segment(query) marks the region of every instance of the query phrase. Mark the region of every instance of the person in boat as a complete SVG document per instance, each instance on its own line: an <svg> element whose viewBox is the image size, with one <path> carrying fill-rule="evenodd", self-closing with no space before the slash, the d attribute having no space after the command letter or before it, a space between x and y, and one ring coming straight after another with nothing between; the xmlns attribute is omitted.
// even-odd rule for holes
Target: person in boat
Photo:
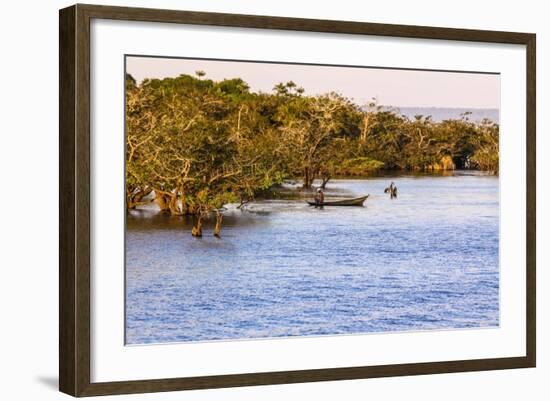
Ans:
<svg viewBox="0 0 550 401"><path fill-rule="evenodd" d="M385 189L384 192L390 194L390 199L393 199L397 197L397 188L394 183L395 182L391 182L390 186Z"/></svg>
<svg viewBox="0 0 550 401"><path fill-rule="evenodd" d="M324 202L324 194L322 189L318 187L317 192L315 198L316 207L318 206L322 206L322 205Z"/></svg>

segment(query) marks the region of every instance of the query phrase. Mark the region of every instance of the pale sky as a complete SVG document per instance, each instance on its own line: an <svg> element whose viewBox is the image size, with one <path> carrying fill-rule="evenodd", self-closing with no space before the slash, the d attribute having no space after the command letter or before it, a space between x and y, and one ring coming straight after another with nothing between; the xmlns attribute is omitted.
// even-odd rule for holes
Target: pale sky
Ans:
<svg viewBox="0 0 550 401"><path fill-rule="evenodd" d="M500 108L500 76L496 74L401 70L357 67L335 67L312 65L301 65L231 61L219 61L188 59L141 57L129 56L126 60L127 71L139 82L146 78L155 78L176 77L182 74L194 75L197 70L206 71L206 78L217 81L234 78L242 78L255 93L259 91L270 93L277 83L291 80L305 89L305 94L316 95L334 91L354 100L358 104L363 105L375 97L381 105L400 107L423 107Z"/></svg>

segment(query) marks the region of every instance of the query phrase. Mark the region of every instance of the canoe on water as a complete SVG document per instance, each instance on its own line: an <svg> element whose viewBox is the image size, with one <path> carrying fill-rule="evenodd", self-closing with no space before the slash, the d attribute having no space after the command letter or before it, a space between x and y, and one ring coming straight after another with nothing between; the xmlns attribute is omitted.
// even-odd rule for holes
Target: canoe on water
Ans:
<svg viewBox="0 0 550 401"><path fill-rule="evenodd" d="M362 206L365 201L369 196L370 195L367 195L362 197L350 199L346 199L331 201L326 201L320 204L319 204L314 201L307 201L307 203L311 206Z"/></svg>

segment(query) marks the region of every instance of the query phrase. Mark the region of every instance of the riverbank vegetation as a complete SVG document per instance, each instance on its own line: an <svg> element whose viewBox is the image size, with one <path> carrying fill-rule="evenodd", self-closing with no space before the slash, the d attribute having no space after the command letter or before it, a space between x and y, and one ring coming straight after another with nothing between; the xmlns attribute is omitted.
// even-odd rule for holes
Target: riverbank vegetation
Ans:
<svg viewBox="0 0 550 401"><path fill-rule="evenodd" d="M194 220L193 236L201 236L204 218L212 214L216 219L214 234L219 236L223 217L221 210L224 204L247 202L289 178L301 180L304 189L310 189L317 178L324 188L333 176L364 176L382 170L406 170L425 171L461 169L477 169L498 173L498 125L488 119L478 123L469 120L467 112L459 119L437 122L426 116L404 117L398 110L376 104L360 105L336 92L310 97L294 82L280 83L274 87L273 93L251 92L246 82L238 78L218 82L208 79L201 70L195 76L184 75L174 78L145 80L139 84L128 74L126 78L126 203L128 209L136 208L152 196L161 211L174 215L192 215Z"/></svg>

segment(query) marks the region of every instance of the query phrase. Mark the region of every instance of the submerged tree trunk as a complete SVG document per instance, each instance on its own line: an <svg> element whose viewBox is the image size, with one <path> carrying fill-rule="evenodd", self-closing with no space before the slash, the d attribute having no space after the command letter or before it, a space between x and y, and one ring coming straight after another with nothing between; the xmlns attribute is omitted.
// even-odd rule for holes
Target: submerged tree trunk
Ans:
<svg viewBox="0 0 550 401"><path fill-rule="evenodd" d="M178 198L177 194L171 194L169 204L169 209L171 214L177 216L182 215L182 212L179 206Z"/></svg>
<svg viewBox="0 0 550 401"><path fill-rule="evenodd" d="M304 168L304 172L303 187L304 189L308 189L312 187L313 182L315 179L315 172L308 166Z"/></svg>
<svg viewBox="0 0 550 401"><path fill-rule="evenodd" d="M218 210L216 210L216 222L213 235L216 237L220 238L221 236L221 228L223 216L222 213Z"/></svg>
<svg viewBox="0 0 550 401"><path fill-rule="evenodd" d="M165 212L166 213L170 212L169 205L170 198L166 194L156 190L155 193L155 201L159 207L161 212Z"/></svg>
<svg viewBox="0 0 550 401"><path fill-rule="evenodd" d="M310 188L311 185L309 181L310 179L310 172L308 167L305 167L304 170L303 187L304 188Z"/></svg>
<svg viewBox="0 0 550 401"><path fill-rule="evenodd" d="M143 201L143 198L150 194L152 192L152 188L146 187L142 189L137 191L129 192L127 191L126 201L127 207L127 209L134 209L141 204L148 203Z"/></svg>
<svg viewBox="0 0 550 401"><path fill-rule="evenodd" d="M192 236L197 237L202 237L202 229L203 217L202 213L198 212L193 215L193 221Z"/></svg>
<svg viewBox="0 0 550 401"><path fill-rule="evenodd" d="M331 178L330 174L326 174L322 176L322 183L320 187L320 188L325 189L327 184Z"/></svg>
<svg viewBox="0 0 550 401"><path fill-rule="evenodd" d="M196 210L196 206L192 206L187 202L183 200L182 201L182 211L184 215L194 215Z"/></svg>
<svg viewBox="0 0 550 401"><path fill-rule="evenodd" d="M155 200L161 212L168 213L175 216L180 216L184 214L180 205L180 196L178 196L178 193L173 192L169 192L157 189L155 192ZM181 201L182 206L185 206L184 202Z"/></svg>

